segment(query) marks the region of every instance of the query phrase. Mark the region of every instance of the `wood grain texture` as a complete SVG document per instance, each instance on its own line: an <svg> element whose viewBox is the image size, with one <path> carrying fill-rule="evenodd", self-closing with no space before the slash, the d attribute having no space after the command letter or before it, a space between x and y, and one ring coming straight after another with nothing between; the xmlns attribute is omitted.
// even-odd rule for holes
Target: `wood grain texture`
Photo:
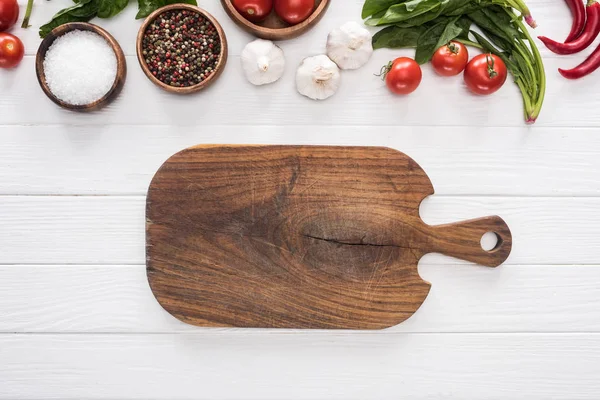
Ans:
<svg viewBox="0 0 600 400"><path fill-rule="evenodd" d="M315 0L315 8L312 14L304 21L295 25L289 25L278 17L274 11L262 22L254 23L248 20L235 9L231 0L221 0L223 7L232 20L240 27L253 35L263 39L272 40L286 40L296 38L314 27L323 17L329 5L330 0Z"/></svg>
<svg viewBox="0 0 600 400"><path fill-rule="evenodd" d="M74 22L61 25L51 31L44 39L39 47L36 58L36 73L38 81L43 91L49 99L61 107L69 110L85 112L96 111L111 103L119 95L123 88L125 83L127 72L127 66L125 56L119 44L111 34L98 26L89 23L79 22ZM50 89L46 81L44 69L44 60L48 49L57 38L67 33L76 30L87 31L95 33L103 37L113 50L115 54L117 62L117 70L114 83L106 94L101 98L88 104L80 105L76 105L65 102L55 96Z"/></svg>
<svg viewBox="0 0 600 400"><path fill-rule="evenodd" d="M500 265L510 254L512 240L509 229L500 217L491 217L434 227L424 224L419 215L419 204L434 192L426 173L408 156L388 148L301 146L198 146L181 151L165 162L153 179L146 198L148 279L154 294L165 309L183 321L202 326L228 326L249 327L379 329L395 325L411 316L420 306L431 286L418 276L417 265L422 255L438 252L489 266ZM479 242L487 231L495 232L499 239L496 248L484 252Z"/></svg>
<svg viewBox="0 0 600 400"><path fill-rule="evenodd" d="M219 22L209 13L205 10L188 4L181 3L179 4L173 4L162 7L156 10L147 17L138 32L136 42L136 52L139 64L144 73L151 82L162 89L168 92L178 94L189 94L198 92L208 87L216 81L222 74L228 59L228 45L227 38ZM220 39L221 49L218 61L214 69L214 73L207 79L195 85L186 87L175 87L167 84L161 81L152 74L147 64L143 55L143 41L144 35L149 25L158 17L163 13L171 10L187 10L201 15L207 19L216 29Z"/></svg>

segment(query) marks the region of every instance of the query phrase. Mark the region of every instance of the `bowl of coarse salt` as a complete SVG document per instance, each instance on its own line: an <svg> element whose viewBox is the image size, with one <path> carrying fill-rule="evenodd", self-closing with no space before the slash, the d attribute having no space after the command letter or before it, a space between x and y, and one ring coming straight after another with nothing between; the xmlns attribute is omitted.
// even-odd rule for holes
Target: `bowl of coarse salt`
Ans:
<svg viewBox="0 0 600 400"><path fill-rule="evenodd" d="M126 75L126 60L120 45L107 31L93 24L76 22L62 25L51 31L42 42L38 50L36 58L36 71L39 83L45 94L55 103L64 108L79 111L91 111L96 110L106 105L116 98L124 86Z"/></svg>

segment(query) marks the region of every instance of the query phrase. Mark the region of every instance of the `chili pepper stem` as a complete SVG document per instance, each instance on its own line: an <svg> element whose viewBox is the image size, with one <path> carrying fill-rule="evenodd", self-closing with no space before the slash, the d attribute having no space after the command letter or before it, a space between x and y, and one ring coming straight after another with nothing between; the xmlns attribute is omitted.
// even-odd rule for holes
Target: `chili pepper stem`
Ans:
<svg viewBox="0 0 600 400"><path fill-rule="evenodd" d="M34 0L28 0L26 11L21 27L23 28L27 28L30 26L29 23L30 17L32 12L33 4Z"/></svg>

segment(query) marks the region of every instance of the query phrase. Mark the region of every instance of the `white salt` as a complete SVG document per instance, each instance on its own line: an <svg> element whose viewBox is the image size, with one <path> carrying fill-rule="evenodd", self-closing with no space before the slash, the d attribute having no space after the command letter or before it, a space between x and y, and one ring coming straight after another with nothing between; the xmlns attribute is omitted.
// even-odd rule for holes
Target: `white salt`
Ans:
<svg viewBox="0 0 600 400"><path fill-rule="evenodd" d="M51 92L59 99L71 105L85 105L100 99L107 93L115 82L117 71L117 59L115 53L107 41L101 36L93 32L78 30L74 30L56 38L47 51L43 64L46 82Z"/></svg>

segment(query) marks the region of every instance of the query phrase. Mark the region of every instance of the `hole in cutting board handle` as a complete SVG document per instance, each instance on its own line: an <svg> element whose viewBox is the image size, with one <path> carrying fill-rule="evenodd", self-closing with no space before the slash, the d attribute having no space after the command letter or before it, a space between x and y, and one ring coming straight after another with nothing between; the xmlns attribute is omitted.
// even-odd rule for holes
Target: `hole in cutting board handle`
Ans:
<svg viewBox="0 0 600 400"><path fill-rule="evenodd" d="M481 239L480 243L483 250L487 252L492 252L498 249L502 245L503 241L499 234L493 231L489 231L484 234Z"/></svg>

